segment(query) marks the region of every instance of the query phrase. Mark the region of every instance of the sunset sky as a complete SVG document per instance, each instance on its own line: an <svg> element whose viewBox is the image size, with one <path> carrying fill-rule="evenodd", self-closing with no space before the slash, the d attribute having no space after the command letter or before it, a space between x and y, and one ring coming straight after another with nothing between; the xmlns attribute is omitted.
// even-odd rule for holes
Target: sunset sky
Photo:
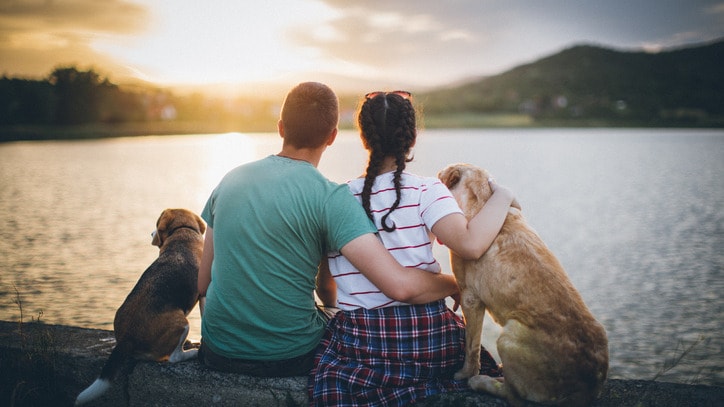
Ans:
<svg viewBox="0 0 724 407"><path fill-rule="evenodd" d="M724 0L681 0L369 0L361 1L339 0L194 1L182 0L0 0L0 74L12 77L44 78L57 66L91 67L115 81L133 77L165 85L263 82L311 80L339 77L359 78L359 83L378 83L382 86L426 87L443 85L475 76L490 75L582 43L596 44L623 50L640 49L655 50L699 43L724 37Z"/></svg>

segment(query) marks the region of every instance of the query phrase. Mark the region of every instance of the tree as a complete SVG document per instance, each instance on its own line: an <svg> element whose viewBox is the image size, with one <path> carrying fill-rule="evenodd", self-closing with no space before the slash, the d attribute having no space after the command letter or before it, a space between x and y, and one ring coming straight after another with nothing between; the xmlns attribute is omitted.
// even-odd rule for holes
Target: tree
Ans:
<svg viewBox="0 0 724 407"><path fill-rule="evenodd" d="M92 70L80 71L73 67L63 67L54 69L48 80L54 86L57 99L56 124L81 124L95 122L100 119L101 107L105 94L109 92L115 86Z"/></svg>
<svg viewBox="0 0 724 407"><path fill-rule="evenodd" d="M0 124L8 125L29 124L51 124L55 121L56 99L53 87L46 81L37 81L21 79L12 79L3 77L0 81Z"/></svg>

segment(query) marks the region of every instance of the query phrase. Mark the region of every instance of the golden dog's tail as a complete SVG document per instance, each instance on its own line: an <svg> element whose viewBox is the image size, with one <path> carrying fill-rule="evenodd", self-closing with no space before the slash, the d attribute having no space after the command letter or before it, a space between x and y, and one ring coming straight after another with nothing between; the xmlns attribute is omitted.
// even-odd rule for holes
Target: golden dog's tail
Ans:
<svg viewBox="0 0 724 407"><path fill-rule="evenodd" d="M132 367L133 359L127 349L122 346L115 346L108 359L104 365L100 375L92 384L78 395L75 402L76 406L84 404L94 400L102 395L110 389L114 380L118 377L119 373L123 371L127 371Z"/></svg>

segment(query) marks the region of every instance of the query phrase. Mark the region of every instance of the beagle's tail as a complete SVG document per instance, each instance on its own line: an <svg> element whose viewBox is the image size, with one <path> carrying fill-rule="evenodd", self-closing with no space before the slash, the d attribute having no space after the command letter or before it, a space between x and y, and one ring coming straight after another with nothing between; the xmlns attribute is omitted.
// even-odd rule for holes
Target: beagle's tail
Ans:
<svg viewBox="0 0 724 407"><path fill-rule="evenodd" d="M87 388L80 393L76 398L75 405L78 406L89 402L99 397L109 390L117 376L126 366L128 362L133 360L126 349L121 346L116 346L112 351L101 372L100 376Z"/></svg>

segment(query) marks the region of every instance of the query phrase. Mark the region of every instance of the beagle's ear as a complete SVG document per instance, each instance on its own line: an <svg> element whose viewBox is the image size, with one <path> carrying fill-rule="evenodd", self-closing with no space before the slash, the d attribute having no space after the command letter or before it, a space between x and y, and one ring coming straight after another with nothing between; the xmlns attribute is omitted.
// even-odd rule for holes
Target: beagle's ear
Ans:
<svg viewBox="0 0 724 407"><path fill-rule="evenodd" d="M153 234L152 245L156 246L161 247L163 243L163 239L162 235L166 232L167 224L167 214L168 210L164 210L159 217L156 224L156 229Z"/></svg>
<svg viewBox="0 0 724 407"><path fill-rule="evenodd" d="M152 245L159 247L161 247L162 243L158 229L157 229L152 232Z"/></svg>
<svg viewBox="0 0 724 407"><path fill-rule="evenodd" d="M204 234L206 230L206 226L205 222L201 218L197 216L197 220L199 228L200 233L203 234Z"/></svg>

